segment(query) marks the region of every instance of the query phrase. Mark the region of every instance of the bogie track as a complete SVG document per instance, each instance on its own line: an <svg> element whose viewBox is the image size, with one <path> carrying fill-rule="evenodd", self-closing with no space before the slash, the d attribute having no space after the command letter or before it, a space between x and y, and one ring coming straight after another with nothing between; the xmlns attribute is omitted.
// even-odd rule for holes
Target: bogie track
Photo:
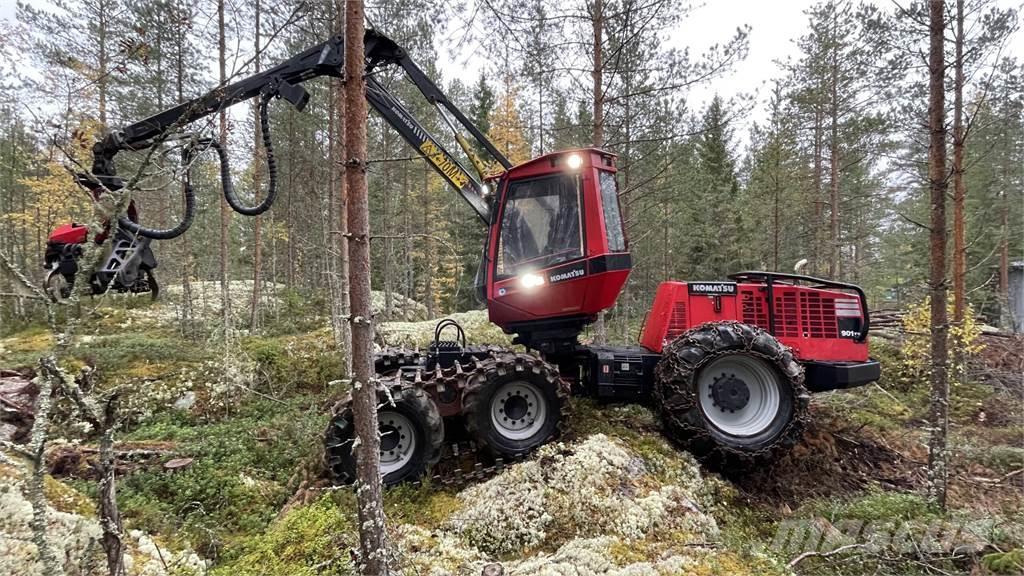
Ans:
<svg viewBox="0 0 1024 576"><path fill-rule="evenodd" d="M378 394L378 415L382 442L380 468L386 485L422 478L428 468L440 473L434 479L443 484L456 484L486 476L525 456L560 433L569 409L569 385L558 377L558 369L536 356L491 346L460 348L432 349L429 354L401 349L389 349L377 356L375 366L381 375ZM355 458L352 453L351 398L350 394L336 405L325 436L325 465L333 481L344 484L354 482ZM402 439L398 424L414 428L414 434ZM414 438L420 442L414 446L401 442ZM396 412L405 419L392 417Z"/></svg>

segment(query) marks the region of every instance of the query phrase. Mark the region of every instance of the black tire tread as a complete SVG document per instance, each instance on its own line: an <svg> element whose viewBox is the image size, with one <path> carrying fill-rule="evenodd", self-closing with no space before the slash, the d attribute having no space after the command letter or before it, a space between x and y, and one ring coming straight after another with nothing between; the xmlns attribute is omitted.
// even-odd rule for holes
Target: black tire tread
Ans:
<svg viewBox="0 0 1024 576"><path fill-rule="evenodd" d="M534 355L514 352L501 352L477 363L474 371L469 374L463 396L463 414L467 431L481 446L499 457L520 458L564 433L564 428L571 414L570 387L561 379L557 368ZM504 451L492 446L485 441L488 432L480 428L480 412L488 410L483 399L487 385L503 377L509 370L514 371L528 370L542 380L544 385L553 387L558 403L557 409L558 419L553 432L526 450Z"/></svg>
<svg viewBox="0 0 1024 576"><path fill-rule="evenodd" d="M443 421L430 395L421 388L404 383L399 378L381 379L377 394L378 410L386 409L391 405L405 404L412 410L422 415L426 434L423 458L410 462L410 468L398 476L393 473L384 477L384 485L390 485L421 478L429 467L437 463L441 458L444 436ZM351 444L355 436L352 411L352 397L350 392L335 405L332 416L324 436L324 464L333 482L337 484L352 484L355 480L355 456L351 451Z"/></svg>
<svg viewBox="0 0 1024 576"><path fill-rule="evenodd" d="M804 371L790 349L782 344L769 333L757 327L738 322L716 322L699 326L681 335L666 346L655 371L654 399L666 434L672 440L683 445L704 463L725 468L775 460L799 441L807 418L809 394L804 385ZM792 396L793 414L781 432L767 444L749 448L725 445L711 436L700 410L695 377L701 367L725 353L744 353L759 357L774 366L789 385Z"/></svg>

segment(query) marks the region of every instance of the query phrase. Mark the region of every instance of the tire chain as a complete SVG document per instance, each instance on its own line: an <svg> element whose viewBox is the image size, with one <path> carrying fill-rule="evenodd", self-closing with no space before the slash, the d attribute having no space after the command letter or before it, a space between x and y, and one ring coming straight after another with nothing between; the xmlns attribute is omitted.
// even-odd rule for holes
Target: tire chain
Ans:
<svg viewBox="0 0 1024 576"><path fill-rule="evenodd" d="M389 348L375 356L375 366L379 373L382 369L393 372L386 376L378 376L378 387L382 389L397 387L421 387L434 399L449 390L455 390L464 396L467 390L480 386L487 380L488 372L504 370L546 372L548 381L556 386L556 394L560 401L560 413L555 435L545 441L564 434L571 411L569 384L558 377L558 369L537 356L513 351L499 346L486 345L466 348L466 353L474 358L465 364L456 361L452 367L444 369L439 366L431 371L421 365L427 356L417 349ZM447 487L459 487L491 478L509 466L527 459L531 452L507 456L490 458L485 449L474 441L443 443L441 459L431 467L442 472L430 475L431 485ZM351 395L346 395L333 409L334 415L342 412L351 401ZM422 486L423 480L412 482L412 486ZM408 369L419 365L415 372Z"/></svg>
<svg viewBox="0 0 1024 576"><path fill-rule="evenodd" d="M770 457L778 450L787 449L799 441L804 426L809 420L808 410L810 395L804 385L804 372L790 348L778 342L769 332L734 320L701 325L682 334L666 346L655 371L654 398L662 419L666 433L674 440L690 443L699 442L711 444L705 459L719 459L725 463L741 464ZM781 370L792 387L794 416L780 433L776 441L755 451L743 450L721 444L710 437L705 428L690 421L687 416L698 411L698 393L692 389L694 373L717 358L739 352L762 358Z"/></svg>

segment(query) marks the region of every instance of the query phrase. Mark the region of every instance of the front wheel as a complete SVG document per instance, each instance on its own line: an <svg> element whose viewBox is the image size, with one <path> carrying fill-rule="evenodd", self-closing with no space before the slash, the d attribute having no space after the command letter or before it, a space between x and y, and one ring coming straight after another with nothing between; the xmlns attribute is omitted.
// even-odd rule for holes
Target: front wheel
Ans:
<svg viewBox="0 0 1024 576"><path fill-rule="evenodd" d="M806 418L809 395L803 385L803 369L789 350L768 333L756 327L734 322L701 325L679 337L666 347L656 370L655 395L666 432L674 440L683 444L699 458L710 463L735 464L737 460L771 459L798 442Z"/></svg>
<svg viewBox="0 0 1024 576"><path fill-rule="evenodd" d="M416 387L404 386L396 380L390 380L390 397L383 390L378 393L378 428L380 436L380 474L385 485L392 485L421 478L429 466L436 463L440 458L444 434L443 422L435 404L424 390ZM334 483L349 484L356 480L356 458L354 452L355 431L352 410L352 400L350 395L338 405L325 433L325 463Z"/></svg>
<svg viewBox="0 0 1024 576"><path fill-rule="evenodd" d="M44 281L44 288L46 293L54 303L58 303L63 301L70 297L72 287L65 276L59 271L59 267L55 267L48 272Z"/></svg>

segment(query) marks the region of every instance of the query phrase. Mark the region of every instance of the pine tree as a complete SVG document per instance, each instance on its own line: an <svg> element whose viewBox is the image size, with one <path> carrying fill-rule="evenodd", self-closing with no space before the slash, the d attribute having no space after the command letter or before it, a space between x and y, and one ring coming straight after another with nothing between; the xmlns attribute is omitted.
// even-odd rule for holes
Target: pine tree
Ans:
<svg viewBox="0 0 1024 576"><path fill-rule="evenodd" d="M929 458L928 462L929 496L941 507L945 508L947 485L947 443L949 392L947 368L946 231L947 225L945 208L947 188L946 155L944 35L945 29L944 1L931 0L929 4L929 29L930 33L929 54L929 170L931 211L930 230L930 249L931 271L929 285L931 304L930 314L931 332L931 377Z"/></svg>
<svg viewBox="0 0 1024 576"><path fill-rule="evenodd" d="M525 138L525 131L517 109L515 89L510 85L507 91L499 96L497 104L491 113L488 137L494 144L514 165L529 160L531 156L530 147Z"/></svg>

